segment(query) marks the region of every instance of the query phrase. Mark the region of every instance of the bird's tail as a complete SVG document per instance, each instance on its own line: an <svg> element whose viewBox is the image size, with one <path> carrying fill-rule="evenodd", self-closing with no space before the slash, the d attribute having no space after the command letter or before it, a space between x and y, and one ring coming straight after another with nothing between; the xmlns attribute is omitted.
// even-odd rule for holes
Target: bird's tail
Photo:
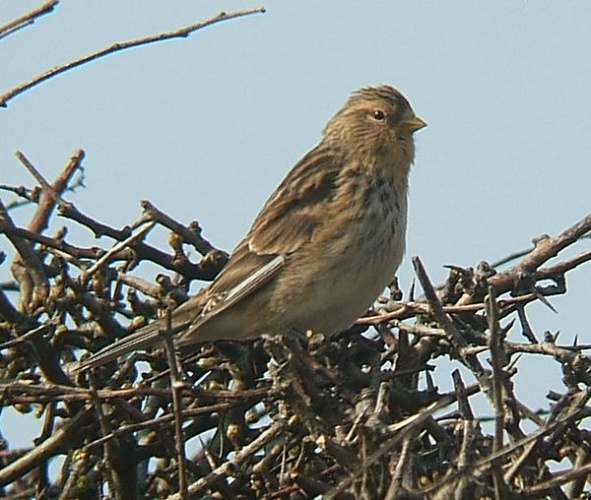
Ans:
<svg viewBox="0 0 591 500"><path fill-rule="evenodd" d="M107 346L79 364L74 368L74 372L81 372L96 367L100 366L115 360L121 356L133 351L148 348L163 341L161 333L166 327L166 322L160 319L130 335L115 342ZM172 334L174 335L186 327L185 323L182 325L174 325Z"/></svg>
<svg viewBox="0 0 591 500"><path fill-rule="evenodd" d="M162 331L168 329L168 321L167 317L161 317L150 324L142 328L136 332L124 338L119 340L97 352L74 368L74 373L83 371L100 366L114 360L123 355L133 351L150 347L163 341L161 334ZM195 295L172 312L172 332L169 333L175 337L179 334L178 333L188 328L195 319L200 314L203 307L206 288L203 288Z"/></svg>

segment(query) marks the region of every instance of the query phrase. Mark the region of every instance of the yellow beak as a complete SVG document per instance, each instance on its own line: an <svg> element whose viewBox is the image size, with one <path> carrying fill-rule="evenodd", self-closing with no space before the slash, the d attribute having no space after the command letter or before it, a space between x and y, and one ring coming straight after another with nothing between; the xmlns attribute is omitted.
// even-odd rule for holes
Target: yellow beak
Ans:
<svg viewBox="0 0 591 500"><path fill-rule="evenodd" d="M415 115L410 117L403 120L403 125L407 128L413 133L427 126L427 123L417 116Z"/></svg>

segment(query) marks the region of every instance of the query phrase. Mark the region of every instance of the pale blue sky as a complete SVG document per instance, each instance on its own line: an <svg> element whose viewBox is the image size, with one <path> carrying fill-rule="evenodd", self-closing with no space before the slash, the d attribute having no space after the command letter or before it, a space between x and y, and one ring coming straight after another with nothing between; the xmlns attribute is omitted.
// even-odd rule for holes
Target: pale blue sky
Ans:
<svg viewBox="0 0 591 500"><path fill-rule="evenodd" d="M267 196L299 157L318 141L323 125L356 87L385 82L400 87L429 127L417 133L417 161L412 173L407 256L419 254L435 282L445 279L444 264L475 265L482 259L493 260L529 245L533 236L558 232L590 212L591 118L591 4L586 2L462 1L287 2L274 0L265 2L267 13L215 25L184 40L176 40L119 53L56 78L10 102L8 109L0 109L0 183L33 184L13 155L20 148L50 180L57 173L75 148L84 147L87 189L69 196L79 209L117 227L140 216L139 199L148 199L182 222L198 219L211 242L229 251L241 237ZM37 20L36 25L0 41L0 93L55 65L118 41L180 27L224 10L256 6L246 1L148 0L62 0L54 14ZM545 329L562 330L562 339L591 343L586 313L591 304L588 288L591 270L581 269L571 274L569 295L551 300L560 312L557 316L539 304L529 308L539 338ZM543 406L548 388L561 389L557 364L520 360L527 403ZM0 15L1 25L41 1L3 0ZM92 236L67 222L73 242L93 244ZM399 272L402 287L408 290L413 274L408 257ZM450 387L449 368L445 366L435 373L438 384ZM18 223L26 224L25 210L13 213ZM0 268L0 280L8 277L7 265ZM163 232L150 240L163 243Z"/></svg>

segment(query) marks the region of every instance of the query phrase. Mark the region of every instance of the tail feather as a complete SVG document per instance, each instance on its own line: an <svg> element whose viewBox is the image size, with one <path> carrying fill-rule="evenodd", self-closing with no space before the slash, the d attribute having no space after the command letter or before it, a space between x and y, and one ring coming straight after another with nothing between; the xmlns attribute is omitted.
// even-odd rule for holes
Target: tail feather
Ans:
<svg viewBox="0 0 591 500"><path fill-rule="evenodd" d="M133 351L148 348L161 342L162 338L160 333L164 326L162 321L155 321L155 322L126 337L119 340L107 346L79 364L74 370L74 372L81 372L96 367L100 366L115 360L121 356ZM187 327L186 323L179 325L175 325L173 329L173 335L179 331Z"/></svg>
<svg viewBox="0 0 591 500"><path fill-rule="evenodd" d="M81 372L107 363L115 360L119 357L133 351L148 348L163 341L159 332L167 328L167 322L166 318L160 318L134 333L107 346L79 364L74 370L74 372ZM195 319L200 314L205 302L205 294L206 288L203 288L194 296L173 311L172 316L172 335L176 336L180 332L188 328Z"/></svg>

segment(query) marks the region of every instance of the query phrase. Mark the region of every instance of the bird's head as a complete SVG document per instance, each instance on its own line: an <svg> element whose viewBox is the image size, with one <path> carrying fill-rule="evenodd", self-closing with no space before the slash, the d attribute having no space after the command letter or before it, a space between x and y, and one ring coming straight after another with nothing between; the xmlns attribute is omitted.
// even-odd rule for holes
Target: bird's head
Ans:
<svg viewBox="0 0 591 500"><path fill-rule="evenodd" d="M324 128L324 139L346 152L350 151L355 154L368 154L371 158L382 157L397 165L409 167L414 158L414 147L413 134L417 131L426 126L425 122L415 114L408 100L397 90L391 86L383 85L374 87L365 87L353 93L342 108L333 117Z"/></svg>

